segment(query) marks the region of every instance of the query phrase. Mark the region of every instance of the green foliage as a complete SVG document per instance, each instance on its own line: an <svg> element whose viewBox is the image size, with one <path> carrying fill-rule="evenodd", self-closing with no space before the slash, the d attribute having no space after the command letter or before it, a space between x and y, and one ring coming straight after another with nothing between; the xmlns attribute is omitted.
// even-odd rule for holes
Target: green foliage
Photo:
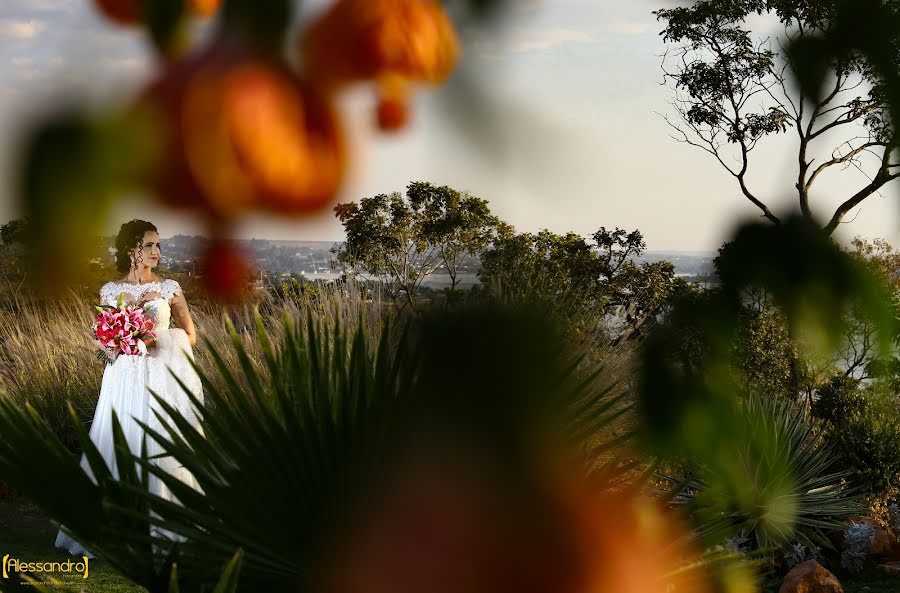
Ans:
<svg viewBox="0 0 900 593"><path fill-rule="evenodd" d="M791 339L784 316L771 309L761 310L748 306L741 312L735 347L735 359L734 370L738 377L737 386L742 391L753 392L789 401L795 401L807 383L802 375L803 362L797 349Z"/></svg>
<svg viewBox="0 0 900 593"><path fill-rule="evenodd" d="M897 412L900 408L900 398L895 391L878 382L867 383L842 375L837 375L819 392L819 396L813 407L813 414L826 422L825 439L842 452L842 466L850 471L854 483L859 484L872 499L886 501L900 490L900 424L897 419Z"/></svg>
<svg viewBox="0 0 900 593"><path fill-rule="evenodd" d="M799 542L810 548L820 545L829 546L825 532L843 527L840 520L862 511L856 497L843 483L851 471L840 468L838 447L822 443L812 421L802 412L794 412L790 403L752 394L743 400L740 407L743 422L739 424L740 432L730 448L717 452L742 479L736 481L731 474L720 474L721 464L697 468L693 474L699 478L688 483L693 490L681 496L680 501L689 505L699 525L699 533L714 542L736 533L747 535L753 549L763 549Z"/></svg>
<svg viewBox="0 0 900 593"><path fill-rule="evenodd" d="M877 278L804 218L796 217L779 226L753 224L742 227L719 266L721 289L679 300L666 320L643 344L639 406L646 441L659 455L691 457L726 478L725 484L742 484L747 474L728 452L736 450L747 437L765 439L763 431L747 432L745 419L740 410L743 392L734 372L734 345L740 327L745 293L750 288L770 295L774 306L784 313L791 336L804 336L803 343L815 354L838 348L847 325L845 317L833 314L854 305L877 326L891 328L894 324L893 312ZM876 345L883 353L891 347L887 333L880 334ZM693 360L684 356L685 328L692 328L687 341L690 353L698 354ZM756 445L761 450L766 446L762 441Z"/></svg>
<svg viewBox="0 0 900 593"><path fill-rule="evenodd" d="M370 274L381 280L388 294L399 308L410 307L414 309L425 278L440 268L445 268L451 279L450 294L455 297L459 265L465 257L477 254L492 242L504 224L490 212L487 201L445 186L438 187L426 182L411 182L404 196L398 193L384 194L335 206L335 214L344 226L346 241L337 250L338 261L351 269Z"/></svg>
<svg viewBox="0 0 900 593"><path fill-rule="evenodd" d="M897 356L898 325L877 323L854 302L835 313L843 327L838 341L822 349L829 349L836 344L838 348L824 357L814 358L799 329L791 326L790 319L767 292L750 287L741 293L737 311L737 324L733 340L730 366L736 388L741 392L754 392L811 404L819 387L830 379L838 370L854 378L873 379L890 384L895 391L900 381L900 360ZM885 304L893 311L891 317L900 318L899 297L900 260L890 245L881 239L873 242L856 239L853 251L845 252L845 256L858 268L868 275L871 283L886 295ZM682 364L698 366L709 353L702 345L703 340L699 328L687 323L678 330ZM697 292L693 296L695 303L720 294L722 289L714 286ZM726 265L731 249L727 244L716 260L717 269ZM883 342L892 341L892 346L885 348Z"/></svg>
<svg viewBox="0 0 900 593"><path fill-rule="evenodd" d="M482 254L479 278L482 285L493 294L508 302L536 301L546 303L570 303L573 310L581 308L599 308L604 304L599 289L602 280L600 275L601 261L596 251L580 236L571 232L561 236L545 230L538 233L507 234L499 238L492 248Z"/></svg>
<svg viewBox="0 0 900 593"><path fill-rule="evenodd" d="M29 232L29 223L27 218L25 219L16 219L12 220L7 223L0 226L0 240L5 245L11 245L15 243L25 244L27 240Z"/></svg>
<svg viewBox="0 0 900 593"><path fill-rule="evenodd" d="M617 330L623 333L634 332L643 324L663 312L673 295L686 290L686 284L675 276L671 262L635 263L632 259L642 254L646 246L640 232L636 230L629 233L619 228L612 231L602 227L592 237L592 243L572 232L560 236L545 229L538 233L502 234L481 257L480 282L487 293L505 302L519 303L523 302L538 303L565 316L579 325L598 325L606 322L604 315L616 316L626 326Z"/></svg>

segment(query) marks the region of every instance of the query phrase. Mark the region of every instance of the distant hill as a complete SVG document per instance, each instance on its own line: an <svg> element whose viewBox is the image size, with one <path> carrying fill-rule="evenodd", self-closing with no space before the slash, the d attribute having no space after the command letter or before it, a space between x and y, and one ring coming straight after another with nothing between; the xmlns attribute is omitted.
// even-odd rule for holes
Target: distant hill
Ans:
<svg viewBox="0 0 900 593"><path fill-rule="evenodd" d="M712 275L714 271L713 259L717 256L716 252L689 251L647 251L637 261L652 263L660 261L669 261L673 263L677 276L687 278L691 280L699 280L703 277Z"/></svg>

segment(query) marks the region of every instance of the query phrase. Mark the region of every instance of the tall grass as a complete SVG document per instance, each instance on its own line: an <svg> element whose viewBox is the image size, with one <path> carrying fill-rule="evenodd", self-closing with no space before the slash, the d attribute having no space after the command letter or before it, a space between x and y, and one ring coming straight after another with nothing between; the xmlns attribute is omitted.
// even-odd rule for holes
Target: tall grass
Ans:
<svg viewBox="0 0 900 593"><path fill-rule="evenodd" d="M98 360L90 331L93 318L92 302L83 295L71 292L67 298L50 302L42 302L26 296L17 297L8 308L0 311L0 397L9 397L23 407L27 403L34 407L71 449L75 446L75 439L70 426L66 403L70 401L80 417L87 422L92 418L99 392L104 364Z"/></svg>
<svg viewBox="0 0 900 593"><path fill-rule="evenodd" d="M0 310L0 397L9 398L20 408L31 405L75 455L81 452L67 413L67 402L71 402L85 428L89 427L97 404L105 363L98 359L91 332L93 309L97 299L92 294L71 292L66 299L49 303L26 297L17 298L4 310ZM293 327L305 338L309 327L305 321L309 316L320 326L333 331L338 324L350 335L362 324L370 347L375 348L388 319L397 315L394 305L376 292L373 297L352 282L347 284L307 285L303 291L260 291L240 305L225 306L208 300L188 300L198 334L194 355L199 367L221 390L226 388L216 366L212 350L232 369L240 369L242 364L232 343L233 335L260 377L267 380L269 373L258 336L259 323L273 344L283 342L286 318L294 321ZM602 365L606 371L594 380L593 389L607 391L611 395L629 390L633 352L623 344L611 350L602 338L602 331L582 331L569 328L563 317L559 319L571 360L580 359L586 371ZM610 442L625 437L634 429L629 398L623 398L609 412L622 411L615 421L605 422L600 433L593 433L590 426L573 425L599 467L622 451L617 447L609 448ZM245 373L235 373L239 382L246 382ZM337 332L327 330L323 335L332 336ZM465 379L460 377L461 387L465 388ZM403 323L394 323L397 331Z"/></svg>
<svg viewBox="0 0 900 593"><path fill-rule="evenodd" d="M89 426L97 404L105 363L98 359L91 331L96 296L72 291L66 298L50 302L19 295L0 314L0 397L9 398L21 408L29 403L73 452L80 452L67 412L66 402L71 402L85 426ZM211 377L216 377L210 345L231 368L241 368L227 329L232 324L244 349L261 375L267 374L257 334L257 316L273 340L281 339L284 318L301 319L311 315L318 321L332 327L339 322L352 331L362 322L373 342L379 333L387 307L379 298L367 299L352 286L325 285L304 293L275 298L267 293L259 293L256 298L238 306L228 306L206 301L188 302L199 336L194 352L197 363Z"/></svg>

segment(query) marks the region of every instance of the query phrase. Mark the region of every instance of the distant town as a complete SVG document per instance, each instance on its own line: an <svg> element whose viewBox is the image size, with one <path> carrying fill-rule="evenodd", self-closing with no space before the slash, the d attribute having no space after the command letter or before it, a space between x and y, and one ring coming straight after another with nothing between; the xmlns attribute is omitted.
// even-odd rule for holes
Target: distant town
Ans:
<svg viewBox="0 0 900 593"><path fill-rule="evenodd" d="M331 250L340 242L251 239L236 242L246 253L254 258L260 273L260 280L275 281L282 279L295 278L299 280L332 280L344 273ZM635 259L639 262L652 262L668 260L675 266L676 275L692 282L706 283L712 275L714 252L683 252L649 251ZM194 274L207 238L196 236L176 235L162 241L162 267L171 271ZM460 285L464 288L469 287L478 282L477 274L480 264L478 256L469 256L459 266ZM446 270L438 269L425 280L425 285L438 290L451 284Z"/></svg>

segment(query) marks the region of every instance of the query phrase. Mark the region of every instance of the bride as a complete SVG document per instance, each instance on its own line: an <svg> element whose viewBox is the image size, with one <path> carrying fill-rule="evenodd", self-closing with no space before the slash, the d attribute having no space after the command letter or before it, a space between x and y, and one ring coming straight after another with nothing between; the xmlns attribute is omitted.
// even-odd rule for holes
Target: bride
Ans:
<svg viewBox="0 0 900 593"><path fill-rule="evenodd" d="M155 225L141 220L133 220L122 225L116 239L117 268L125 277L106 284L99 290L102 303L114 305L121 294L124 301L145 305L154 321L157 339L147 341L147 355L120 355L105 367L97 404L89 434L110 468L113 476L117 477L112 430L112 414L115 410L130 449L136 455L140 454L143 430L136 420L140 420L163 435L168 434L153 411L167 417L150 393L151 389L175 408L199 430L198 412L172 374L177 376L202 403L202 390L200 380L187 358L193 359L192 347L196 344L196 331L183 293L177 281L158 277L154 272L160 258L160 238ZM170 456L154 458L153 463L196 489L201 490L192 474ZM62 525L55 542L55 547L67 550L70 554L94 556L68 535ZM170 500L178 501L162 481L151 473L147 482L150 492ZM148 458L163 452L159 444L147 435ZM86 457L82 454L81 467L96 482ZM165 530L155 528L154 532L173 539L178 536ZM177 327L169 327L171 318Z"/></svg>

